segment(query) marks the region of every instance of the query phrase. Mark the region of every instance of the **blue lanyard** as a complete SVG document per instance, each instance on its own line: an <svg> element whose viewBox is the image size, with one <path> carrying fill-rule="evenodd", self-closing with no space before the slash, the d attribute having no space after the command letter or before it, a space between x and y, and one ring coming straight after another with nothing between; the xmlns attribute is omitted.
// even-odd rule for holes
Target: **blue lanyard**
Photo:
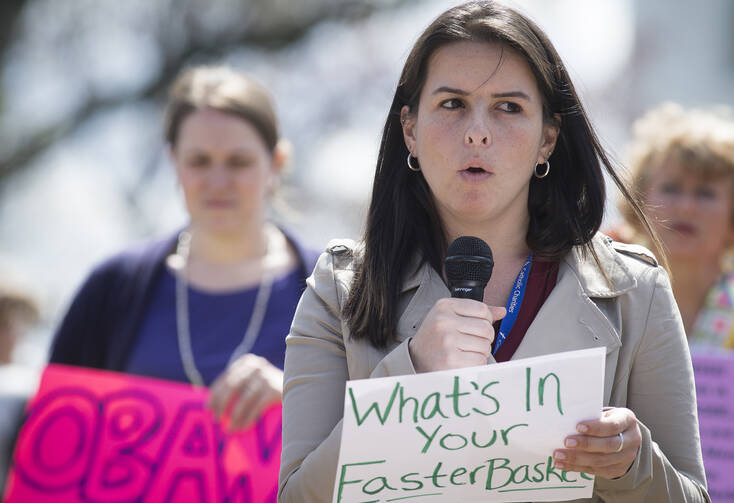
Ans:
<svg viewBox="0 0 734 503"><path fill-rule="evenodd" d="M522 304L532 261L532 252L523 266L516 279L506 305L507 314L502 320L499 331L496 337L496 342L493 354L494 356L505 341L515 323Z"/></svg>

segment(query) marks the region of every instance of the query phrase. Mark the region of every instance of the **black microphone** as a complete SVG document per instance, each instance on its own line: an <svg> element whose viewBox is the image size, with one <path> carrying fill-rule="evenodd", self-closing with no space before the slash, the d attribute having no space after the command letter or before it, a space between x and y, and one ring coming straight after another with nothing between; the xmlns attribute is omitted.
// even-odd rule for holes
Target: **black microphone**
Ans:
<svg viewBox="0 0 734 503"><path fill-rule="evenodd" d="M448 247L445 260L445 266L449 289L453 298L468 298L479 301L483 301L484 290L492 274L494 263L491 249L488 244L479 238L471 236L460 236Z"/></svg>

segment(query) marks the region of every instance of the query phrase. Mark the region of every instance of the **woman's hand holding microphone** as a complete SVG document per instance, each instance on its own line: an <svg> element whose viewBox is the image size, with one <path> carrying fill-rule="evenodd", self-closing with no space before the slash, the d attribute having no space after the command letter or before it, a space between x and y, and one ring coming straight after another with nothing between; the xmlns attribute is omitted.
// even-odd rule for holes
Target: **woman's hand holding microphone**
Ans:
<svg viewBox="0 0 734 503"><path fill-rule="evenodd" d="M409 351L415 370L419 372L462 368L486 364L490 354L495 335L493 323L506 315L505 307L488 306L482 302L469 299L453 298L443 298L436 302L427 315L416 334L409 343Z"/></svg>

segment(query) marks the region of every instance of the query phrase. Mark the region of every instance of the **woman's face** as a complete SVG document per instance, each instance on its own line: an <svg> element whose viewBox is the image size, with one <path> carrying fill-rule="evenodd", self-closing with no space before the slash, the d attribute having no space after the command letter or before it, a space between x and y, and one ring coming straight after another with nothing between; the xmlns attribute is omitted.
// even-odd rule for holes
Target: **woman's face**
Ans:
<svg viewBox="0 0 734 503"><path fill-rule="evenodd" d="M558 126L544 123L542 98L531 70L524 58L514 51L494 43L472 42L458 42L441 47L429 59L426 81L421 93L417 113L404 107L401 114L406 145L419 162L423 174L432 192L440 215L450 235L472 227L499 224L526 231L528 222L527 206L529 186L535 165L546 161L552 152L559 131Z"/></svg>
<svg viewBox="0 0 734 503"><path fill-rule="evenodd" d="M267 193L278 170L272 154L253 125L243 119L211 109L201 109L190 114L181 122L177 143L171 153L175 163L179 180L184 192L186 204L193 225L215 233L233 233L241 232L254 224L259 224L264 217Z"/></svg>
<svg viewBox="0 0 734 503"><path fill-rule="evenodd" d="M732 199L733 181L731 177L725 176L707 179L686 171L677 163L668 161L653 169L646 194L646 203L655 228L666 248L667 253L671 259L691 259L704 262L718 261L726 248L731 244L733 235L732 222Z"/></svg>

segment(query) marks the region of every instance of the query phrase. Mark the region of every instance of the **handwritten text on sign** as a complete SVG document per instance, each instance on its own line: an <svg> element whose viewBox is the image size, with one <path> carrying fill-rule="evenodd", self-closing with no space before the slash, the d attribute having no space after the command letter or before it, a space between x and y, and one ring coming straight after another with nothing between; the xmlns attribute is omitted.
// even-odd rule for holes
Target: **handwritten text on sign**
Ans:
<svg viewBox="0 0 734 503"><path fill-rule="evenodd" d="M734 352L727 355L692 355L696 384L698 411L703 457L709 493L713 502L720 503L734 503L734 434Z"/></svg>
<svg viewBox="0 0 734 503"><path fill-rule="evenodd" d="M275 502L281 445L281 406L273 406L252 428L230 435L224 434L205 407L208 391L183 384L88 369L51 365L44 372L38 393L27 408L26 419L17 442L5 502L65 503L90 502L100 503L130 501L159 503L184 501L201 503L238 502Z"/></svg>
<svg viewBox="0 0 734 503"><path fill-rule="evenodd" d="M577 421L601 417L605 351L602 347L485 366L415 375L353 381L347 383L341 446L334 492L334 503L405 501L413 498L428 502L457 501L558 501L592 496L594 480L592 476L554 469L552 459L553 449L562 447L565 436L574 433Z"/></svg>

